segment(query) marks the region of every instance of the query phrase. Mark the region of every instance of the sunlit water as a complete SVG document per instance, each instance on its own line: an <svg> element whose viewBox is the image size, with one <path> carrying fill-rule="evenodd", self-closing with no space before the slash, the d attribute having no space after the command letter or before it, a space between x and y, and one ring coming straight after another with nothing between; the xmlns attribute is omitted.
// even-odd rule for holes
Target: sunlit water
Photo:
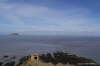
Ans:
<svg viewBox="0 0 100 66"><path fill-rule="evenodd" d="M10 36L0 36L0 55L25 55L35 53L42 53L51 52L58 51L62 51L70 53L80 55L78 56L83 56L94 59L95 60L99 63L100 63L100 37L78 37L62 36L14 36L8 35Z"/></svg>

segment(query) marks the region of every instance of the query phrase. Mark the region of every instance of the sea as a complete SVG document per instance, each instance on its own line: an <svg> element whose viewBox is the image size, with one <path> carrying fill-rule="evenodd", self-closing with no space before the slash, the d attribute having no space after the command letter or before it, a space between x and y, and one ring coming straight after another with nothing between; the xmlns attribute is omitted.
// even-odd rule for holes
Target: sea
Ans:
<svg viewBox="0 0 100 66"><path fill-rule="evenodd" d="M27 55L35 53L46 53L50 52L50 53L58 51L61 51L66 52L70 54L76 54L76 55L85 57L90 58L94 60L98 63L100 63L100 37L90 36L70 36L62 35L64 36L60 35L35 35L37 36L33 35L0 35L0 55L14 55L18 56Z"/></svg>

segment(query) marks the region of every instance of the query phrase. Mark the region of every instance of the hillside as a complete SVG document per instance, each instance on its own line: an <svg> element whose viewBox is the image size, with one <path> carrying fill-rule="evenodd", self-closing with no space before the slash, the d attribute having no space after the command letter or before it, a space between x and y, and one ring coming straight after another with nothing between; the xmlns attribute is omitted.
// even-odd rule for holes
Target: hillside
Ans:
<svg viewBox="0 0 100 66"><path fill-rule="evenodd" d="M16 61L14 60L19 59L15 56L11 56L13 57L6 56L0 57L0 66L100 66L100 65L96 64L96 62L94 60L83 57L82 57L75 55L62 52L54 52L54 53L40 54L34 54L27 56L25 56Z"/></svg>

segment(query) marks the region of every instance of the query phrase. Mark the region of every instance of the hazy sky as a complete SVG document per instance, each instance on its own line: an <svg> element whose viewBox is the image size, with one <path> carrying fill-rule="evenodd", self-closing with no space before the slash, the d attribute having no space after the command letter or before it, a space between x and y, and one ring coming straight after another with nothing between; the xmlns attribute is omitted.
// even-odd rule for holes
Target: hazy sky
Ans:
<svg viewBox="0 0 100 66"><path fill-rule="evenodd" d="M0 34L7 34L11 33L16 32L23 34L55 34L60 35L58 34L65 35L99 35L100 37L100 0L0 0Z"/></svg>

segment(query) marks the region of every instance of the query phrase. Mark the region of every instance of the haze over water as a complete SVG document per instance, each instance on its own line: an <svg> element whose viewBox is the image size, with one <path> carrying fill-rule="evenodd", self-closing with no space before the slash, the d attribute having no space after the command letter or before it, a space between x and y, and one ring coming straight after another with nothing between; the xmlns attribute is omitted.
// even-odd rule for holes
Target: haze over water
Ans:
<svg viewBox="0 0 100 66"><path fill-rule="evenodd" d="M14 36L8 35L10 36L5 35L7 36L0 36L0 55L25 55L35 53L44 53L49 52L62 51L70 53L80 55L78 56L83 56L89 58L91 58L95 60L100 63L100 52L99 54L100 46L100 37L81 37L77 36L79 37L73 36L75 37L69 36Z"/></svg>

